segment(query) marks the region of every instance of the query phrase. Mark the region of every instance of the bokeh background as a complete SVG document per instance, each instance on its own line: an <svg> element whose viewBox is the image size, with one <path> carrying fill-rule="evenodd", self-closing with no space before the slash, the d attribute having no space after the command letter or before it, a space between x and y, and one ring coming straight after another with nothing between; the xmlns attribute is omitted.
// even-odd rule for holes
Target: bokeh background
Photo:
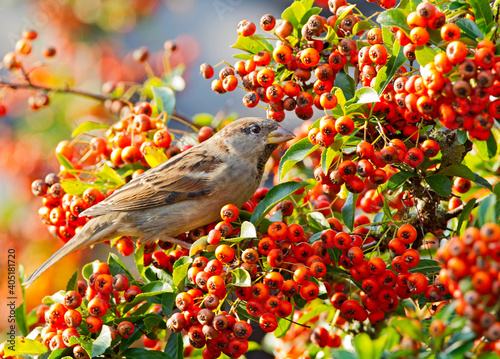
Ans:
<svg viewBox="0 0 500 359"><path fill-rule="evenodd" d="M247 109L242 103L243 92L238 90L230 94L218 95L211 91L210 82L199 76L199 65L204 62L214 65L223 60L231 61L237 50L229 48L237 39L236 28L239 21L245 19L258 23L262 15L269 13L278 17L292 0L18 0L0 0L0 55L12 51L23 30L34 29L40 35L33 43L33 51L25 61L28 68L38 67L32 74L34 83L40 82L52 86L69 86L98 93L106 81L142 82L147 77L144 68L133 61L131 52L142 45L149 48L153 71L160 74L164 41L173 40L178 47L170 59L171 66L184 65L185 89L177 93L177 112L188 119L199 113L236 112L241 117L249 115L266 116L263 109ZM37 212L42 200L32 196L30 186L32 181L59 170L53 151L59 141L70 138L72 130L83 121L110 121L111 116L100 102L71 95L50 95L51 105L35 112L28 107L27 101L30 91L13 91L0 88L0 104L7 108L7 115L0 118L0 342L5 339L2 335L7 327L7 309L5 302L7 295L7 252L10 247L16 249L16 262L23 265L26 272L31 273L63 244L52 237L39 219ZM106 260L109 252L109 246L98 245L92 250L88 249L67 257L55 265L27 290L28 311L40 303L45 295L64 288L72 273L84 263L97 259ZM42 49L49 45L57 48L57 55L39 67ZM298 123L287 117L285 127L292 129ZM8 76L6 69L0 69L0 79L5 80ZM365 13L366 1L350 1L358 4ZM17 305L22 303L19 284L17 290ZM326 7L327 0L320 0L317 5ZM328 10L324 10L324 15L329 16Z"/></svg>

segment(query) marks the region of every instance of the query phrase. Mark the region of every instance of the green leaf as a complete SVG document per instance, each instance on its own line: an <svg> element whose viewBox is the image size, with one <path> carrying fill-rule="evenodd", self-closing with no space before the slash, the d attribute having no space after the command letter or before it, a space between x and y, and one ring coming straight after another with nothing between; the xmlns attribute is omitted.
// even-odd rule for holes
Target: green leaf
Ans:
<svg viewBox="0 0 500 359"><path fill-rule="evenodd" d="M342 70L340 70L337 74L335 78L334 85L335 86L341 89L344 95L345 99L349 100L353 98L354 97L356 85L354 80L347 74Z"/></svg>
<svg viewBox="0 0 500 359"><path fill-rule="evenodd" d="M330 305L323 304L318 306L317 306L313 309L309 311L305 314L300 317L297 322L302 325L306 324L309 320L323 313L334 313L336 309L334 308Z"/></svg>
<svg viewBox="0 0 500 359"><path fill-rule="evenodd" d="M268 40L264 39L258 35L246 36L248 37L239 36L235 44L231 45L231 47L244 51L251 54L255 54L261 51L269 51L272 55L273 49ZM266 47L262 46L263 43Z"/></svg>
<svg viewBox="0 0 500 359"><path fill-rule="evenodd" d="M87 189L91 188L95 188L101 191L106 188L105 186L96 184L71 180L63 180L65 179L61 180L61 185L65 192L74 195L82 195Z"/></svg>
<svg viewBox="0 0 500 359"><path fill-rule="evenodd" d="M141 302L157 296L161 297L162 294L168 292L166 293L172 292L172 286L167 282L159 281L155 281L144 285L141 289L144 292L137 295L132 302L126 303L122 309L122 313L126 313L136 305Z"/></svg>
<svg viewBox="0 0 500 359"><path fill-rule="evenodd" d="M38 323L38 319L36 314L37 308L33 308L27 315L25 323L26 323L26 327L28 330L34 326ZM35 332L32 329L26 337L32 339L36 338L36 334L32 334ZM30 337L31 334L35 335L35 337Z"/></svg>
<svg viewBox="0 0 500 359"><path fill-rule="evenodd" d="M141 289L143 293L140 294L147 294L149 298L150 297L153 296L167 292L172 292L171 288L169 283L165 283L160 280L156 280L158 281L153 281L144 285L143 285Z"/></svg>
<svg viewBox="0 0 500 359"><path fill-rule="evenodd" d="M109 129L111 125L90 121L86 121L78 126L72 133L71 136L73 138L80 134L93 130L104 129Z"/></svg>
<svg viewBox="0 0 500 359"><path fill-rule="evenodd" d="M166 345L164 351L164 353L168 355L170 358L175 359L183 359L184 355L183 356L184 350L183 341L181 333L174 333L172 332L169 337Z"/></svg>
<svg viewBox="0 0 500 359"><path fill-rule="evenodd" d="M87 280L88 281L90 277L93 272L93 263L88 263L84 265L82 269L82 274L83 278Z"/></svg>
<svg viewBox="0 0 500 359"><path fill-rule="evenodd" d="M206 250L208 246L207 237L208 236L204 236L197 240L191 245L189 254L191 257L198 253L199 252Z"/></svg>
<svg viewBox="0 0 500 359"><path fill-rule="evenodd" d="M248 348L247 352L259 350L263 350L262 349L261 345L253 341L249 341L248 344Z"/></svg>
<svg viewBox="0 0 500 359"><path fill-rule="evenodd" d="M433 191L442 196L445 197L449 196L451 193L452 187L452 183L450 179L443 175L438 174L436 175L432 175L425 178L425 179L427 183Z"/></svg>
<svg viewBox="0 0 500 359"><path fill-rule="evenodd" d="M13 345L9 345L6 341L4 348L5 357L14 357L24 355L40 355L48 351L48 348L44 344L39 341L20 337L16 337L14 341ZM16 350L10 350L11 347Z"/></svg>
<svg viewBox="0 0 500 359"><path fill-rule="evenodd" d="M463 178L470 180L474 180L475 178L474 174L467 166L460 164L453 164L449 166L439 170L438 173L441 175L451 176L455 176Z"/></svg>
<svg viewBox="0 0 500 359"><path fill-rule="evenodd" d="M484 178L480 176L476 173L473 173L474 177L473 182L474 180L474 183L480 186L488 189L491 191L493 190L492 185Z"/></svg>
<svg viewBox="0 0 500 359"><path fill-rule="evenodd" d="M244 221L241 226L240 233L240 237L247 238L255 238L257 237L257 233L255 228L253 224L252 223L248 221Z"/></svg>
<svg viewBox="0 0 500 359"><path fill-rule="evenodd" d="M64 297L66 292L63 290L61 290L49 296L45 296L42 300L43 305L44 304L48 304L49 305L55 303L59 303L63 304L64 302Z"/></svg>
<svg viewBox="0 0 500 359"><path fill-rule="evenodd" d="M361 31L366 31L371 29L375 26L369 21L365 20L360 20L362 21L359 21L354 25L352 33L355 34L356 34Z"/></svg>
<svg viewBox="0 0 500 359"><path fill-rule="evenodd" d="M394 34L392 34L390 30L386 27L383 27L382 30L382 34L383 42L386 47L389 54L393 54L394 40Z"/></svg>
<svg viewBox="0 0 500 359"><path fill-rule="evenodd" d="M92 351L91 358L96 357L102 354L106 351L107 348L109 348L112 341L109 326L105 325L102 328L100 333L93 343L92 347Z"/></svg>
<svg viewBox="0 0 500 359"><path fill-rule="evenodd" d="M245 269L239 268L237 268L231 271L231 283L233 286L242 287L250 287L252 284L251 277L249 273Z"/></svg>
<svg viewBox="0 0 500 359"><path fill-rule="evenodd" d="M142 348L129 348L127 349L121 353L121 357L129 358L134 359L172 359L169 355L163 352L154 350L150 350Z"/></svg>
<svg viewBox="0 0 500 359"><path fill-rule="evenodd" d="M299 22L300 20L307 10L304 7L300 2L293 2L290 6L283 11L281 15L281 18L289 22L293 25L294 28L299 28Z"/></svg>
<svg viewBox="0 0 500 359"><path fill-rule="evenodd" d="M356 350L356 352L360 358L368 359L371 358L376 359L373 355L373 343L371 339L367 333L361 333L357 335L356 335L353 341L354 346Z"/></svg>
<svg viewBox="0 0 500 359"><path fill-rule="evenodd" d="M474 140L472 141L482 159L489 160L493 158L496 154L498 149L496 141L493 135L493 133L490 133L490 135L487 141Z"/></svg>
<svg viewBox="0 0 500 359"><path fill-rule="evenodd" d="M270 189L265 198L258 204L253 213L250 221L256 226L257 226L268 212L279 202L294 192L308 185L308 182L304 181L290 181L283 183L279 184Z"/></svg>
<svg viewBox="0 0 500 359"><path fill-rule="evenodd" d="M60 165L64 167L64 169L71 171L71 170L75 170L73 166L69 160L65 157L59 154L56 155L56 156L60 164Z"/></svg>
<svg viewBox="0 0 500 359"><path fill-rule="evenodd" d="M163 314L167 317L169 316L173 309L174 304L176 295L172 292L167 292L162 294L161 302Z"/></svg>
<svg viewBox="0 0 500 359"><path fill-rule="evenodd" d="M149 166L153 168L159 165L168 160L168 158L165 153L163 149L158 147L149 146L145 148L145 153L144 157Z"/></svg>
<svg viewBox="0 0 500 359"><path fill-rule="evenodd" d="M331 228L330 225L322 213L318 212L310 212L308 214L307 212L307 217L310 227L314 230L312 231L316 232Z"/></svg>
<svg viewBox="0 0 500 359"><path fill-rule="evenodd" d="M479 359L498 359L498 355L497 353L489 352L491 353L486 353L482 354L477 358Z"/></svg>
<svg viewBox="0 0 500 359"><path fill-rule="evenodd" d="M374 90L377 91L378 95L381 96L387 86L391 81L396 72L403 64L406 60L406 57L404 56L403 47L402 48L396 40L394 46L392 55L387 62L379 71L376 77L375 83L373 87Z"/></svg>
<svg viewBox="0 0 500 359"><path fill-rule="evenodd" d="M279 164L278 173L278 177L282 180L288 172L296 163L301 161L314 151L320 147L317 145L313 145L307 137L305 137L292 145L282 157Z"/></svg>
<svg viewBox="0 0 500 359"><path fill-rule="evenodd" d="M340 25L341 20L348 16L349 14L356 6L355 4L351 5L348 5L344 7L339 11L337 11L337 19L335 24L335 28Z"/></svg>
<svg viewBox="0 0 500 359"><path fill-rule="evenodd" d="M355 92L355 96L349 101L345 104L348 106L346 113L348 115L361 106L362 104L379 102L380 100L378 95L376 91L370 87L362 87Z"/></svg>
<svg viewBox="0 0 500 359"><path fill-rule="evenodd" d="M463 18L456 21L456 24L464 35L473 40L475 40L478 38L483 38L483 35L477 24L473 21L469 19Z"/></svg>
<svg viewBox="0 0 500 359"><path fill-rule="evenodd" d="M407 19L407 13L410 13L399 9L390 9L380 13L376 20L382 27L396 27L401 29L408 35L412 28L407 24L406 17Z"/></svg>
<svg viewBox="0 0 500 359"><path fill-rule="evenodd" d="M281 338L285 336L290 328L292 323L293 317L293 310L292 312L288 317L284 318L278 318L278 326L274 332L275 333L273 333L276 338Z"/></svg>
<svg viewBox="0 0 500 359"><path fill-rule="evenodd" d="M323 150L323 151L321 155L321 165L324 173L328 173L328 171L331 165L336 154L339 152L330 147L328 147Z"/></svg>
<svg viewBox="0 0 500 359"><path fill-rule="evenodd" d="M184 256L180 258L174 263L173 270L173 281L175 286L177 287L183 282L187 275L188 270L193 260L190 256Z"/></svg>
<svg viewBox="0 0 500 359"><path fill-rule="evenodd" d="M434 260L430 259L420 259L418 264L414 267L409 269L410 272L418 272L427 275L427 274L431 274L438 273L439 272L441 268L440 263Z"/></svg>
<svg viewBox="0 0 500 359"><path fill-rule="evenodd" d="M458 1L452 1L449 5L448 7L450 11L458 10L462 8L464 8L466 9L470 7L469 4L460 2Z"/></svg>
<svg viewBox="0 0 500 359"><path fill-rule="evenodd" d="M192 119L193 124L197 125L198 126L209 126L211 125L214 118L214 116L212 114L208 113L198 113L193 116Z"/></svg>
<svg viewBox="0 0 500 359"><path fill-rule="evenodd" d="M156 108L158 113L164 112L168 115L172 115L174 111L176 100L174 91L169 87L164 87L150 86L153 94L154 105Z"/></svg>
<svg viewBox="0 0 500 359"><path fill-rule="evenodd" d="M415 11L417 6L423 1L421 0L402 0L402 2L396 7L402 10L408 11Z"/></svg>
<svg viewBox="0 0 500 359"><path fill-rule="evenodd" d="M337 97L338 104L337 102L337 107L341 108L342 114L345 115L345 110L346 98L345 98L343 90L337 87L335 87L332 89L332 93Z"/></svg>
<svg viewBox="0 0 500 359"><path fill-rule="evenodd" d="M467 132L459 130L457 130L457 141L461 144L465 144L465 143L467 140Z"/></svg>
<svg viewBox="0 0 500 359"><path fill-rule="evenodd" d="M134 280L134 276L133 275L127 267L116 254L110 253L108 259L108 265L110 269L111 275L122 274L126 275L129 279L130 281Z"/></svg>
<svg viewBox="0 0 500 359"><path fill-rule="evenodd" d="M311 16L315 15L319 15L317 14L321 13L322 9L318 7L314 7L312 8L306 12L302 18L301 23L306 24Z"/></svg>
<svg viewBox="0 0 500 359"><path fill-rule="evenodd" d="M27 316L26 299L25 287L21 285L21 293L23 301L21 305L15 309L15 318L18 329L23 336L28 336L29 330L27 323ZM23 266L19 264L18 267L19 279L19 283L24 283L25 279L25 271ZM8 272L11 273L13 272ZM10 324L10 319L9 322Z"/></svg>
<svg viewBox="0 0 500 359"><path fill-rule="evenodd" d="M165 85L164 81L160 78L156 77L150 77L144 82L143 86L144 90L143 91L143 95L147 97L149 99L153 99L154 95L152 89L153 86L160 88L164 87ZM153 110L153 115L158 115L159 111L158 107L154 105L154 101L151 105Z"/></svg>
<svg viewBox="0 0 500 359"><path fill-rule="evenodd" d="M144 317L144 324L147 329L148 333L160 327L161 323L165 326L165 323L161 316L155 313L150 313Z"/></svg>
<svg viewBox="0 0 500 359"><path fill-rule="evenodd" d="M381 358L385 347L389 339L387 335L383 335L382 332L378 337L372 341L373 347L373 352L372 357L375 358Z"/></svg>
<svg viewBox="0 0 500 359"><path fill-rule="evenodd" d="M495 206L497 202L497 197L495 194L491 194L484 199L479 206L477 214L477 218L479 226L482 226L487 223L492 222L497 223L498 219L499 218L495 218L496 214Z"/></svg>
<svg viewBox="0 0 500 359"><path fill-rule="evenodd" d="M332 358L335 359L360 359L360 358L356 353L351 352L344 349L336 349L332 351L331 350ZM361 358L361 359L365 359L363 358Z"/></svg>
<svg viewBox="0 0 500 359"><path fill-rule="evenodd" d="M400 330L401 332L406 334L411 337L411 338L420 342L426 343L427 339L422 329L422 324L418 321L405 318L393 318L390 323L394 327Z"/></svg>
<svg viewBox="0 0 500 359"><path fill-rule="evenodd" d="M148 282L147 278L145 278L144 257L144 244L141 244L140 246L136 248L134 255L134 262L135 260L137 270L141 278L145 279L146 283Z"/></svg>
<svg viewBox="0 0 500 359"><path fill-rule="evenodd" d="M353 230L354 226L355 210L356 206L356 202L359 194L355 193L349 192L347 199L341 210L342 218L345 225L351 230Z"/></svg>
<svg viewBox="0 0 500 359"><path fill-rule="evenodd" d="M310 16L317 14L321 12L321 8L313 7L314 1L310 0L303 0L299 1L296 1L283 12L281 17L286 20L293 24L295 28L299 29L307 22Z"/></svg>
<svg viewBox="0 0 500 359"><path fill-rule="evenodd" d="M233 238L227 238L224 240L225 242L234 243L240 242L247 239L252 238L257 238L257 234L256 230L254 226L251 222L245 221L244 221L241 226L240 233L239 237Z"/></svg>
<svg viewBox="0 0 500 359"><path fill-rule="evenodd" d="M68 282L66 287L66 291L75 291L77 290L78 274L78 270L76 270Z"/></svg>
<svg viewBox="0 0 500 359"><path fill-rule="evenodd" d="M73 352L71 348L66 348L62 349L57 349L49 353L50 352L43 354L41 358L44 359L67 359L72 358L71 353Z"/></svg>
<svg viewBox="0 0 500 359"><path fill-rule="evenodd" d="M409 178L416 176L416 173L412 171L400 171L391 176L388 180L387 189L394 191L395 191L401 187Z"/></svg>
<svg viewBox="0 0 500 359"><path fill-rule="evenodd" d="M330 26L326 25L325 25L327 29L327 34L322 38L318 38L318 40L325 41L329 42L333 44L338 44L338 36L334 28Z"/></svg>
<svg viewBox="0 0 500 359"><path fill-rule="evenodd" d="M125 181L119 176L117 172L106 164L102 167L102 168L96 175L99 179L105 182L110 183L117 185L121 185L125 184Z"/></svg>
<svg viewBox="0 0 500 359"><path fill-rule="evenodd" d="M461 228L464 221L468 221L470 214L476 203L476 199L474 198L470 200L464 205L464 206L462 211L458 219L456 230L458 234L461 234Z"/></svg>
<svg viewBox="0 0 500 359"><path fill-rule="evenodd" d="M434 61L435 52L428 46L417 46L415 53L418 64L419 63L421 67L423 67L429 63Z"/></svg>
<svg viewBox="0 0 500 359"><path fill-rule="evenodd" d="M475 22L479 28L483 33L487 33L489 25L491 24L493 20L492 16L492 12L489 1L481 0L470 0L470 3L474 11Z"/></svg>

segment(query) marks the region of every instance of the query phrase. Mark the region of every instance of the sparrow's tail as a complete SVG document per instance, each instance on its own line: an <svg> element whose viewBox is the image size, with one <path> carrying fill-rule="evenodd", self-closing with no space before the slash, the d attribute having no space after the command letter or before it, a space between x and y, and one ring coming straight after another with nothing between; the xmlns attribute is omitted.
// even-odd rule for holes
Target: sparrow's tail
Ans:
<svg viewBox="0 0 500 359"><path fill-rule="evenodd" d="M96 217L92 219L70 240L30 275L23 284L26 287L30 286L35 280L49 268L64 257L69 254L76 252L93 244L106 241L107 239L112 238L113 230L112 221L113 223L114 216L108 214L102 216Z"/></svg>

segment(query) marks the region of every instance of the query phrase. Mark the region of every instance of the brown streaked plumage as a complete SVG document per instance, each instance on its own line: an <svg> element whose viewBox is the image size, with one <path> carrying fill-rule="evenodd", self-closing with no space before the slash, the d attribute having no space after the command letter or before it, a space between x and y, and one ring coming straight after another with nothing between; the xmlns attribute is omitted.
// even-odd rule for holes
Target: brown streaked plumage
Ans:
<svg viewBox="0 0 500 359"><path fill-rule="evenodd" d="M108 198L83 212L82 215L94 217L76 235L28 277L24 284L28 286L52 265L67 255L94 244L106 241L119 236L128 236L141 237L144 242L160 240L172 242L188 248L190 244L173 237L218 220L221 207L230 203L240 207L250 198L261 182L265 164L274 150L281 144L294 137L292 133L284 129L273 120L258 118L243 118L227 126L208 140L172 158L160 165L145 172L116 191Z"/></svg>

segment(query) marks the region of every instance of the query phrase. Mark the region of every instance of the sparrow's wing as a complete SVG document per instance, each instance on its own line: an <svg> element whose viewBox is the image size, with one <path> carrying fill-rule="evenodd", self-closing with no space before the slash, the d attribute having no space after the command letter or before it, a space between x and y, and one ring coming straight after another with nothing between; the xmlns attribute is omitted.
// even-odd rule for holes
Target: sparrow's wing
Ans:
<svg viewBox="0 0 500 359"><path fill-rule="evenodd" d="M222 162L219 158L208 154L201 146L177 155L160 165L147 171L143 174L122 187L115 192L108 198L83 212L83 216L96 216L105 214L111 211L122 211L139 210L176 203L176 202L204 197L211 195L215 189L214 176L210 174L217 169Z"/></svg>

